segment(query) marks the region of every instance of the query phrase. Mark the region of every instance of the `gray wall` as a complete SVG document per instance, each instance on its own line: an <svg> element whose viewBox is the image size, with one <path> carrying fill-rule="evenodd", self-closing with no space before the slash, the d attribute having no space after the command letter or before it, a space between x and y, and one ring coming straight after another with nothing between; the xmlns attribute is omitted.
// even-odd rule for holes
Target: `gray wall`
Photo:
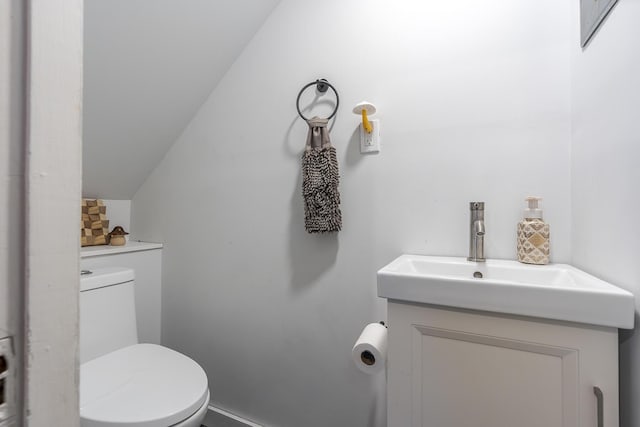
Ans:
<svg viewBox="0 0 640 427"><path fill-rule="evenodd" d="M441 2L387 1L324 1L321 6L307 2L282 0L163 159L132 199L132 226L137 238L165 242L163 262L163 342L193 356L209 374L213 404L256 421L276 427L385 426L384 376L366 377L351 364L350 348L366 323L385 318L385 301L376 297L375 271L402 252L466 256L469 200L484 200L487 207L487 254L494 258L515 258L515 228L528 194L543 196L546 219L551 223L553 261L570 261L570 8L568 2L503 0L479 3L473 0ZM341 108L331 133L341 167L344 228L338 235L309 235L304 232L299 160L308 128L295 111L295 98L304 83L324 76L340 91ZM378 106L384 149L379 155L360 156L356 131L360 119L350 109L365 98ZM326 114L327 105L321 103L310 114Z"/></svg>
<svg viewBox="0 0 640 427"><path fill-rule="evenodd" d="M640 308L640 255L638 217L640 210L640 169L637 164L640 157L640 25L640 1L621 0L589 46L583 51L578 46L578 14L576 1L573 10L574 36L572 58L572 186L573 264L629 290L636 295L636 306ZM620 359L621 399L621 427L635 427L640 425L640 339L637 332L623 331L621 335Z"/></svg>

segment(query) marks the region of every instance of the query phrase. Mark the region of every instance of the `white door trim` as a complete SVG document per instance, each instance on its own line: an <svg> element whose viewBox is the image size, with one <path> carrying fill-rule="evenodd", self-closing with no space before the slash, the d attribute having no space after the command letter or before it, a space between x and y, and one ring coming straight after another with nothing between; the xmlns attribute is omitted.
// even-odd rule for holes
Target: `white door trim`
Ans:
<svg viewBox="0 0 640 427"><path fill-rule="evenodd" d="M83 0L28 0L27 22L27 63L26 174L26 266L25 360L26 364L25 387L25 424L31 426L79 426L78 386L79 382L78 353L79 230L81 187L83 8Z"/></svg>

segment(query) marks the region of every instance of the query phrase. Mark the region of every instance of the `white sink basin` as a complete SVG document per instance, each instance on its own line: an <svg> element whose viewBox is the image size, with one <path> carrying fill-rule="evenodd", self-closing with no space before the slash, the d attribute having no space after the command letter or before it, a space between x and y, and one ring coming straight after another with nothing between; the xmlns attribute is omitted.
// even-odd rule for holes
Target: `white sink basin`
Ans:
<svg viewBox="0 0 640 427"><path fill-rule="evenodd" d="M509 260L488 260L484 263L470 262L464 258L411 255L402 255L377 272L378 296L390 299L529 316L629 329L634 327L634 298L633 294L566 264L552 264L544 266L529 265Z"/></svg>

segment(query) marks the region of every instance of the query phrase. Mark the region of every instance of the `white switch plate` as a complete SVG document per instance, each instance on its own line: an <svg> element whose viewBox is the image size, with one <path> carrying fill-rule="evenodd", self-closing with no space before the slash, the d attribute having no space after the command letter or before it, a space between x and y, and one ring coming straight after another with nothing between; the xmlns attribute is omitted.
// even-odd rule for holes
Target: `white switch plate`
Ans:
<svg viewBox="0 0 640 427"><path fill-rule="evenodd" d="M362 124L360 124L360 150L362 154L367 153L379 153L381 148L380 143L380 124L379 120L369 120L372 127L372 133L367 133L364 128Z"/></svg>

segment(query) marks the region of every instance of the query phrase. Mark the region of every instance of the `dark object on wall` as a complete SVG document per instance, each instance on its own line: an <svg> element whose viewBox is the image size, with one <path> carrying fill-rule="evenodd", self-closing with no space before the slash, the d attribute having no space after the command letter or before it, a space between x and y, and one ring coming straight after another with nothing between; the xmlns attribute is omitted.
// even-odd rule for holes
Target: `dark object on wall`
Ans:
<svg viewBox="0 0 640 427"><path fill-rule="evenodd" d="M326 118L329 120L334 117L338 110L339 104L339 96L337 91L334 86L329 83L326 79L317 79L316 81L306 84L300 91L297 97L296 104L297 110L299 115L307 122L310 120L302 114L299 104L301 96L306 89L314 85L316 85L317 92L323 93L327 92L328 88L332 89L335 95L336 99L336 103L333 113Z"/></svg>
<svg viewBox="0 0 640 427"><path fill-rule="evenodd" d="M617 0L580 0L581 47L585 48L599 29L617 2Z"/></svg>
<svg viewBox="0 0 640 427"><path fill-rule="evenodd" d="M309 127L305 150L302 159L302 190L304 202L305 222L305 229L310 233L316 233L335 232L341 230L342 222L340 204L338 163L335 149L331 144L327 127L328 121L336 115L339 105L339 96L337 90L325 79L318 79L307 84L299 92L296 101L297 112L307 123ZM311 120L304 116L300 108L300 99L305 89L315 85L318 93L322 94L327 92L329 88L334 92L336 99L335 107L332 113L326 118L313 117Z"/></svg>

